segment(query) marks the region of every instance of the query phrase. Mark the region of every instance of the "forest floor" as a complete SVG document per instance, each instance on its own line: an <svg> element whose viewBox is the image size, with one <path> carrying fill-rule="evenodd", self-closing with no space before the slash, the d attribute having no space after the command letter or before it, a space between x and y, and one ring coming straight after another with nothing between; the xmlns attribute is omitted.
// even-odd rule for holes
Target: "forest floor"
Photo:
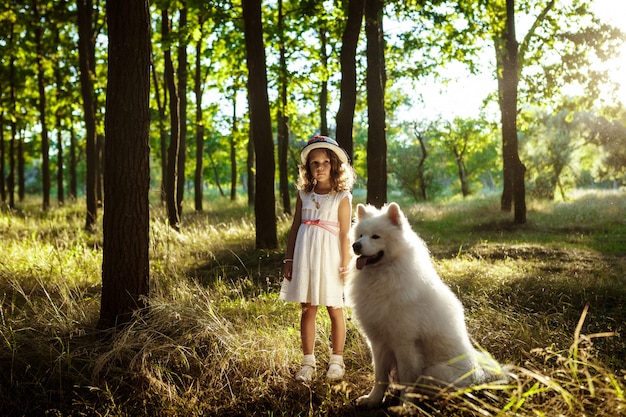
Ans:
<svg viewBox="0 0 626 417"><path fill-rule="evenodd" d="M281 263L290 216L279 217L279 249L268 251L254 249L254 216L243 200L235 203L212 200L207 212L185 213L180 234L166 226L166 216L158 205L152 209L150 308L121 330L96 331L100 302L102 250L102 231L84 232L84 206L80 202L42 213L36 201L15 211L0 210L0 416L92 416L309 415L364 416L404 415L457 416L626 415L626 191L581 191L565 202L529 201L527 225L513 226L511 213L500 213L498 196L434 203L400 203L413 227L429 245L437 270L465 305L467 326L475 343L511 369L511 381L505 385L491 384L460 391L443 392L436 398L417 397L414 404L400 405L391 394L383 407L366 411L355 406L355 399L369 391L373 381L370 352L353 320L349 320L345 355L347 376L339 383L328 383L324 377L329 348L329 320L320 309L316 347L319 363L316 380L309 384L296 383L293 378L301 359L299 332L299 306L278 301Z"/></svg>

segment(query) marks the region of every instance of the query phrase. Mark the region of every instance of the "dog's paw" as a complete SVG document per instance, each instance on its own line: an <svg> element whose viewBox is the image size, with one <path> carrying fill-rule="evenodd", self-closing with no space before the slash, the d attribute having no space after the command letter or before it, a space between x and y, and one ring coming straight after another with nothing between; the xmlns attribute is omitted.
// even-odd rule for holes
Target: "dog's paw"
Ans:
<svg viewBox="0 0 626 417"><path fill-rule="evenodd" d="M360 397L356 400L356 405L359 407L373 408L379 406L382 402L382 400L379 400L375 398L373 398L369 395L365 395Z"/></svg>

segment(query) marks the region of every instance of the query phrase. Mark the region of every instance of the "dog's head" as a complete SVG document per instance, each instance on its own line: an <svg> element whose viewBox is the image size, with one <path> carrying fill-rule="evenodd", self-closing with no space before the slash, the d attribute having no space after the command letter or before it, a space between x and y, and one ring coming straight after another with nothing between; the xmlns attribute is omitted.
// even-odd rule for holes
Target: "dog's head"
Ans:
<svg viewBox="0 0 626 417"><path fill-rule="evenodd" d="M398 204L391 203L379 210L372 206L366 206L361 204L357 205L357 222L353 229L354 244L352 245L354 253L358 256L356 263L356 268L360 270L367 266L374 266L384 262L389 259L393 258L393 254L399 252L398 241L402 239L403 231L407 221Z"/></svg>

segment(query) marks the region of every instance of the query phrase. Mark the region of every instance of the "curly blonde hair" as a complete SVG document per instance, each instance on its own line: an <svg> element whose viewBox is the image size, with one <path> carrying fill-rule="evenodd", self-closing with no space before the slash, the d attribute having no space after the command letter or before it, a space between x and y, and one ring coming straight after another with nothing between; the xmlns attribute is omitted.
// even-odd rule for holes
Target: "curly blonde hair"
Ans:
<svg viewBox="0 0 626 417"><path fill-rule="evenodd" d="M330 176L331 188L333 192L350 192L354 184L356 177L353 167L349 164L342 162L334 151L323 148L331 163L331 171ZM312 192L316 184L316 183L311 172L307 158L306 163L299 165L299 177L296 185L298 190L303 190L306 192Z"/></svg>

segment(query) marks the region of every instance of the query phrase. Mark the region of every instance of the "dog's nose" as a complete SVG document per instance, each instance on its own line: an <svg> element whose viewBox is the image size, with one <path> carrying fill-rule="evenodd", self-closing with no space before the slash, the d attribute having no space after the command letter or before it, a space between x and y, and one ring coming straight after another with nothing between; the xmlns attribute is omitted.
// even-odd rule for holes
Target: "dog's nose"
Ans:
<svg viewBox="0 0 626 417"><path fill-rule="evenodd" d="M352 246L355 253L358 254L359 254L362 247L361 243L359 242L355 242Z"/></svg>

